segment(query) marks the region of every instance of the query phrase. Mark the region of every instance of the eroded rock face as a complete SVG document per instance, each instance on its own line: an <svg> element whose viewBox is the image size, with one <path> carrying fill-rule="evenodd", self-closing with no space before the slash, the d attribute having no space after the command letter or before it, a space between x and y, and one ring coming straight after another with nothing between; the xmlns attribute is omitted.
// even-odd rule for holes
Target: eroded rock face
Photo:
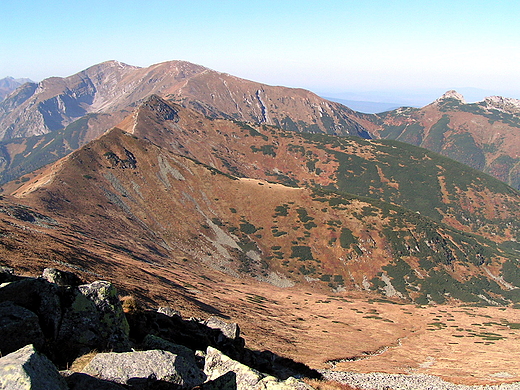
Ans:
<svg viewBox="0 0 520 390"><path fill-rule="evenodd" d="M47 357L37 352L32 344L18 350L1 358L0 359L0 389L19 390L69 390L65 381L60 375L57 369Z"/></svg>
<svg viewBox="0 0 520 390"><path fill-rule="evenodd" d="M44 336L39 324L38 316L34 313L27 309L17 305L10 301L0 302L0 354L5 355L11 353L29 344L33 344L38 348L42 347L44 343Z"/></svg>
<svg viewBox="0 0 520 390"><path fill-rule="evenodd" d="M177 384L177 385L190 388L202 384L205 379L204 373L195 365L189 362L181 356L172 354L171 352L158 350L120 353L103 353L97 354L87 366L83 370L84 373L106 380L122 384L131 384L140 380L153 380Z"/></svg>

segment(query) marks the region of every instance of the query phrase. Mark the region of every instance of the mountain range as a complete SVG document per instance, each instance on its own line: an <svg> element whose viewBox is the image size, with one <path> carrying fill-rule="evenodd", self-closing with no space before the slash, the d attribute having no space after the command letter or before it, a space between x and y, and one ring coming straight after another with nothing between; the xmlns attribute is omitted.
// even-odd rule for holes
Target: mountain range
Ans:
<svg viewBox="0 0 520 390"><path fill-rule="evenodd" d="M299 297L314 293L342 297L347 293L398 304L459 304L515 306L520 302L520 193L513 187L481 171L499 174L496 160L517 151L517 101L495 97L468 105L453 91L422 109L404 108L376 115L362 114L304 90L258 84L178 60L140 69L111 60L64 79L57 78L22 85L0 104L0 127L3 162L3 194L0 200L0 264L37 274L44 267L60 266L73 269L86 279L103 276L146 303L176 302L178 308L195 314L203 312L225 316L230 313L247 322L246 331L257 337L259 348L268 336L286 335L274 343L294 357L298 355L288 329L269 328L253 319L287 307L275 297L284 288ZM515 164L508 167L510 184L514 183ZM298 321L296 312L291 312L291 321Z"/></svg>
<svg viewBox="0 0 520 390"><path fill-rule="evenodd" d="M4 183L60 158L102 134L123 119L144 99L153 94L195 109L207 116L272 125L291 131L359 136L363 138L382 138L395 139L428 148L488 173L518 189L520 185L517 140L518 131L517 114L518 100L498 97L490 97L481 102L467 104L459 93L449 93L424 108L397 109L383 114L363 114L352 110L341 104L321 98L311 92L300 89L270 86L242 79L183 61L172 61L141 68L114 61L108 61L91 67L70 77L63 78L53 77L38 83L27 83L0 105L0 183Z"/></svg>

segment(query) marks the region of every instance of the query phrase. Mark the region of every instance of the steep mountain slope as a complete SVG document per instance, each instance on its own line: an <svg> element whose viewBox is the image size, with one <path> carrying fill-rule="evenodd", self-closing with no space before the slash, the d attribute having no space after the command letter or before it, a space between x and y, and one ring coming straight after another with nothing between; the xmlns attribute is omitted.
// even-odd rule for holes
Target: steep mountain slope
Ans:
<svg viewBox="0 0 520 390"><path fill-rule="evenodd" d="M82 145L99 136L123 119L135 106L153 93L196 109L208 116L276 125L289 130L305 132L321 132L333 134L369 137L365 129L352 119L355 115L353 111L337 103L327 101L306 90L271 86L242 79L183 61L172 61L141 68L131 66L115 61L109 61L91 67L70 77L62 78L52 77L37 84L29 82L0 104L0 127L1 153L0 182L6 182L17 175L30 172L34 167L21 161L30 153L33 160L41 163L40 167L65 155L78 145ZM66 128L71 125L76 128L80 125L84 127L81 133L75 135L73 144L67 142L67 134L73 131ZM21 141L17 138L40 137L29 141ZM24 148L17 147L23 142Z"/></svg>
<svg viewBox="0 0 520 390"><path fill-rule="evenodd" d="M362 123L373 133L382 138L398 140L427 148L492 175L515 188L520 188L520 100L494 96L477 103L467 104L461 95L453 91L449 91L433 103L420 109L404 108L365 118L373 122L372 126L366 122Z"/></svg>
<svg viewBox="0 0 520 390"><path fill-rule="evenodd" d="M86 237L106 243L122 255L163 267L175 267L182 263L194 269L209 267L236 277L250 277L282 286L309 284L318 289L371 290L420 302L443 301L450 297L467 301L517 302L520 282L514 249L504 247L480 236L465 233L410 210L374 199L333 191L334 186L350 174L338 169L342 163L339 155L363 156L370 160L399 148L399 144L365 143L351 139L308 140L304 136L263 126L256 128L224 120L209 120L193 111L169 104L154 96L124 123L133 127L134 135L115 129L12 190L14 197L44 213L54 212ZM518 202L518 194L494 192L495 200L505 207L511 202ZM228 166L242 178L236 178L209 166L215 162L224 169ZM518 230L498 227L505 236L495 240L513 239ZM294 187L262 181L261 176L284 182ZM182 148L186 158L172 152ZM517 213L519 208L513 208L506 213ZM473 181L468 179L467 188L471 188ZM207 158L197 161L199 154ZM228 162L224 150L231 156ZM406 185L394 180L394 185ZM495 229L489 222L486 228ZM171 138L176 133L181 139ZM379 165L391 164L390 160Z"/></svg>

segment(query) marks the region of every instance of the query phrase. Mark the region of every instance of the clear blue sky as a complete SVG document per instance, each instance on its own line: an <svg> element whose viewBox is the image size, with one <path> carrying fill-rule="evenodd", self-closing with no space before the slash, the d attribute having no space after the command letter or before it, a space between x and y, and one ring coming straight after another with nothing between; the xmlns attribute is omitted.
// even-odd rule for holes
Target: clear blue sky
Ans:
<svg viewBox="0 0 520 390"><path fill-rule="evenodd" d="M306 88L318 92L330 92L386 90L448 89L462 87L481 88L496 94L520 98L520 0L438 0L432 1L410 0L323 0L319 1L269 0L175 0L171 1L103 0L86 1L80 0L3 0L0 6L0 76L27 77L37 81L50 76L68 76L96 63L112 59L139 66L146 66L159 62L176 59L186 60L241 77L269 84Z"/></svg>

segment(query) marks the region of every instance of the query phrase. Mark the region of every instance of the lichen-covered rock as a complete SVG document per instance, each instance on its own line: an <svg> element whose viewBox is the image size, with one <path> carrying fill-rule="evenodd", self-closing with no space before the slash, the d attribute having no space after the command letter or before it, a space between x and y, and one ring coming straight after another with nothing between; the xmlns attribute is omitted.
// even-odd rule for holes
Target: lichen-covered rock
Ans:
<svg viewBox="0 0 520 390"><path fill-rule="evenodd" d="M220 330L224 336L232 340L236 340L240 335L240 329L237 323L228 323L216 317L213 316L205 321L205 325L210 328Z"/></svg>
<svg viewBox="0 0 520 390"><path fill-rule="evenodd" d="M208 380L215 381L222 376L230 372L235 373L236 386L236 390L311 390L313 388L294 378L290 378L285 381L281 381L272 376L266 375L243 364L230 358L214 348L208 347L206 353L204 371Z"/></svg>
<svg viewBox="0 0 520 390"><path fill-rule="evenodd" d="M66 308L57 341L62 347L66 356L73 358L94 349L105 350L110 349L116 351L130 351L129 334L129 326L123 311L116 289L111 283L103 281L97 281L90 284L79 286L75 292L71 305Z"/></svg>
<svg viewBox="0 0 520 390"><path fill-rule="evenodd" d="M45 268L42 274L42 278L46 280L51 283L61 286L77 286L81 284L81 281L77 275L71 272L66 271L62 271L54 268Z"/></svg>
<svg viewBox="0 0 520 390"><path fill-rule="evenodd" d="M189 362L181 356L172 354L171 352L158 350L151 350L147 351L118 353L98 353L83 370L83 373L95 376L101 379L107 380L122 384L130 384L129 380L136 381L140 379L150 379L172 383L189 388L202 384L205 379L204 373L195 365Z"/></svg>
<svg viewBox="0 0 520 390"><path fill-rule="evenodd" d="M0 302L0 351L1 355L5 355L15 351L29 344L33 344L37 348L41 348L44 343L44 336L39 324L39 320L37 315L26 308L16 305L10 301Z"/></svg>
<svg viewBox="0 0 520 390"><path fill-rule="evenodd" d="M12 353L0 358L0 389L19 390L68 390L66 382L60 375L56 368L48 358L36 351L32 345L28 345Z"/></svg>

